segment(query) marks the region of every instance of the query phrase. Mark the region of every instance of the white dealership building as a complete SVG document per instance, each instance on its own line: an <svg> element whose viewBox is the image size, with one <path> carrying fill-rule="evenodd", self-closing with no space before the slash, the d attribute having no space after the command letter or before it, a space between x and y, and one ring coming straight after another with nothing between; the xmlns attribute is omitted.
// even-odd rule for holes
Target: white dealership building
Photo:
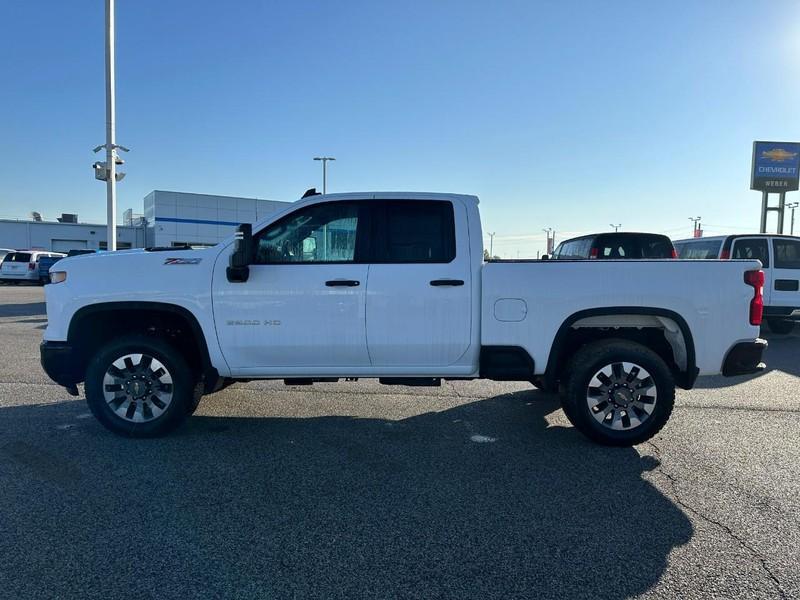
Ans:
<svg viewBox="0 0 800 600"><path fill-rule="evenodd" d="M118 249L141 247L190 245L195 246L211 246L230 235L240 223L253 223L285 207L288 203L271 200L156 190L144 197L144 214L136 214L130 209L124 212L123 224L117 226ZM27 249L39 249L65 252L71 249L89 249L102 250L106 248L106 225L98 223L82 223L75 214L65 214L57 221L45 221L35 214L31 220L0 220L0 248Z"/></svg>

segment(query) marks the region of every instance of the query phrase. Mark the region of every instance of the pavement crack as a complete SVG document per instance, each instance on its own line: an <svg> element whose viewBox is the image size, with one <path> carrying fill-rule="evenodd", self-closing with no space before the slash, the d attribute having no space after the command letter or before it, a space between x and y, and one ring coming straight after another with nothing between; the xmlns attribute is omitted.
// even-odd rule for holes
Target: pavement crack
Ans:
<svg viewBox="0 0 800 600"><path fill-rule="evenodd" d="M705 514L685 501L680 495L677 488L679 482L678 478L663 468L662 452L658 446L652 441L645 442L654 449L656 455L659 460L659 466L654 469L664 476L670 483L676 503L702 520L710 524L715 526L726 533L729 537L750 553L758 562L773 584L782 599L789 598L780 581L770 568L765 558L743 538L735 533L731 527Z"/></svg>

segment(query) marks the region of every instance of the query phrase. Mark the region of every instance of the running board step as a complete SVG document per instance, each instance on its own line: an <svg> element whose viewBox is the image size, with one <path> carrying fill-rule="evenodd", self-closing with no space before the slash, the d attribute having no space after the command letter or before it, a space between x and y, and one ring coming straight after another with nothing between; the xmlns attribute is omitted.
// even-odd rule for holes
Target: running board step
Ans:
<svg viewBox="0 0 800 600"><path fill-rule="evenodd" d="M379 383L385 385L400 385L426 387L437 387L441 386L441 378L429 378L421 377L413 378L391 377L387 377L385 378L379 378Z"/></svg>
<svg viewBox="0 0 800 600"><path fill-rule="evenodd" d="M313 383L330 382L335 383L339 381L339 378L290 378L288 379L284 379L284 384L288 386L289 385L312 385Z"/></svg>

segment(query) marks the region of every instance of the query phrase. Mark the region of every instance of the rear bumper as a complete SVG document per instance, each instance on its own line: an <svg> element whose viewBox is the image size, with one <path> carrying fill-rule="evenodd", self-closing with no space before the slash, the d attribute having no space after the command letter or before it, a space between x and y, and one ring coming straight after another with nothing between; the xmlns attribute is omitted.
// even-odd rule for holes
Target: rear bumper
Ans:
<svg viewBox="0 0 800 600"><path fill-rule="evenodd" d="M758 338L752 341L736 343L727 353L722 369L723 376L733 376L750 374L758 372L765 369L766 365L762 360L763 351L767 348L767 340Z"/></svg>
<svg viewBox="0 0 800 600"><path fill-rule="evenodd" d="M77 354L71 345L66 342L43 341L40 346L41 363L44 370L51 379L62 386L70 387L84 380L84 373L77 359Z"/></svg>

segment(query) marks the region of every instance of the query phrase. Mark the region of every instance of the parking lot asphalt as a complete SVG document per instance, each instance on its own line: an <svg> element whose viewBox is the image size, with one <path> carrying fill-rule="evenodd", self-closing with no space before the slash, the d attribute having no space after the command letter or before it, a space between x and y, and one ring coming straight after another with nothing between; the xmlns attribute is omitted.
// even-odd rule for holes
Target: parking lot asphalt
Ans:
<svg viewBox="0 0 800 600"><path fill-rule="evenodd" d="M206 597L325 598L798 598L800 588L800 335L769 336L768 371L745 379L702 378L694 391L679 391L672 420L652 442L625 449L604 448L588 442L566 422L556 398L522 384L452 381L439 388L384 387L371 380L290 388L277 381L239 384L204 399L195 416L169 438L126 440L107 432L90 416L85 404L48 380L39 365L38 346L46 321L41 287L0 287L0 596L11 598Z"/></svg>

